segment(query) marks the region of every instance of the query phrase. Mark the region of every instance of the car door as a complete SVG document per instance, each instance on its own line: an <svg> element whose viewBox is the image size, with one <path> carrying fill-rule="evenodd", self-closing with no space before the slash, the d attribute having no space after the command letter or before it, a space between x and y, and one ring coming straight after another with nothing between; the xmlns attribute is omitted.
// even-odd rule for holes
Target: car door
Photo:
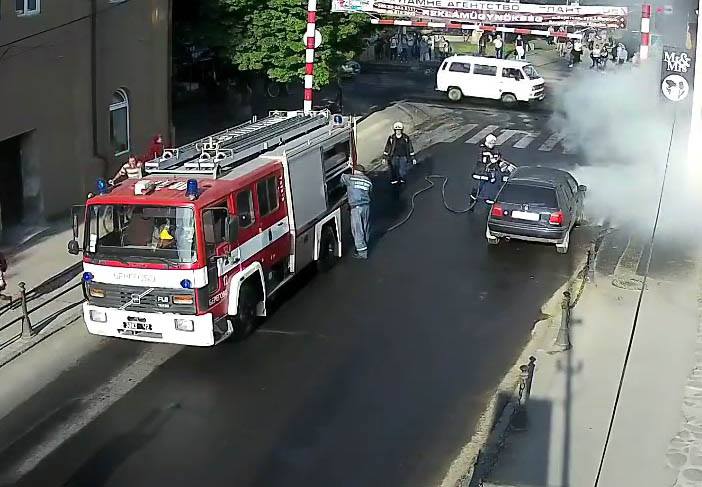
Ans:
<svg viewBox="0 0 702 487"><path fill-rule="evenodd" d="M572 226L575 220L578 209L576 203L576 199L575 195L567 182L564 181L558 185L559 197L563 201L560 203L561 209L565 213L568 220L568 227Z"/></svg>
<svg viewBox="0 0 702 487"><path fill-rule="evenodd" d="M254 260L261 249L259 231L260 227L256 212L255 199L255 184L251 185L241 189L234 194L234 211L238 220L238 228L237 245L240 261L243 266L247 266Z"/></svg>
<svg viewBox="0 0 702 487"><path fill-rule="evenodd" d="M474 92L470 94L473 96L491 99L498 99L501 97L497 74L497 67L485 64L474 63L472 69L472 84Z"/></svg>
<svg viewBox="0 0 702 487"><path fill-rule="evenodd" d="M208 279L207 292L207 306L200 306L209 310L224 302L226 283L222 265L222 261L230 257L231 246L226 238L226 224L229 213L227 200L225 199L203 209L202 214L203 236Z"/></svg>
<svg viewBox="0 0 702 487"><path fill-rule="evenodd" d="M448 68L448 74L445 75L447 80L446 87L456 86L460 88L464 96L473 96L474 87L473 87L471 71L471 64L457 61L453 61Z"/></svg>
<svg viewBox="0 0 702 487"><path fill-rule="evenodd" d="M504 93L511 93L515 95L518 100L527 100L529 99L528 95L523 88L526 83L522 83L523 77L521 70L514 68L501 68L501 78L499 79L500 89L500 96Z"/></svg>

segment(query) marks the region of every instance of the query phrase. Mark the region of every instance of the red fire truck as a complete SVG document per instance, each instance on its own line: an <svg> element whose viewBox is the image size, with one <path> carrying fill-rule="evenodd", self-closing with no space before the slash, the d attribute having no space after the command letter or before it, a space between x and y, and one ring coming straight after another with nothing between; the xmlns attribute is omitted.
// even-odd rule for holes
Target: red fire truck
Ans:
<svg viewBox="0 0 702 487"><path fill-rule="evenodd" d="M100 179L97 194L88 199L85 208L83 249L78 248L78 219L74 217L74 238L68 246L71 253L83 252L85 301L82 309L89 333L137 340L211 347L229 337L240 339L250 334L258 317L266 316L267 300L300 270L314 262L327 269L342 255L342 209L347 195L339 177L352 169L355 157L355 126L352 119L325 111L306 114L299 112L274 112L268 117L241 125L179 148L165 150L163 156L145 164L145 178L128 180L113 187Z"/></svg>

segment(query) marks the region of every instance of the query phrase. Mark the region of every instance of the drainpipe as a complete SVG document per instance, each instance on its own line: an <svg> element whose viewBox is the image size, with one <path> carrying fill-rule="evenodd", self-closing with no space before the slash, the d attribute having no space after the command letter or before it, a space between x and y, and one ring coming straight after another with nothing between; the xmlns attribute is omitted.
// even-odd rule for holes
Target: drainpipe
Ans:
<svg viewBox="0 0 702 487"><path fill-rule="evenodd" d="M97 80L97 0L91 0L91 79L92 127L92 146L93 156L101 161L103 168L101 174L103 177L107 177L108 167L108 162L106 157L99 152L98 127L98 111ZM86 187L83 192L87 192Z"/></svg>

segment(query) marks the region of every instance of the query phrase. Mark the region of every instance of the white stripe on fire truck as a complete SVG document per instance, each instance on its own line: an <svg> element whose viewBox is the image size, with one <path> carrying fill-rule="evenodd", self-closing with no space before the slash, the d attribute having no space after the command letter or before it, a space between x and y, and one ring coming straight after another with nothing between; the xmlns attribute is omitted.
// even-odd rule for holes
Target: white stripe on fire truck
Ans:
<svg viewBox="0 0 702 487"><path fill-rule="evenodd" d="M290 228L287 216L262 231L239 246L231 251L230 258L226 263L219 268L218 273L220 275L226 274L235 267L251 258L282 237L289 233Z"/></svg>

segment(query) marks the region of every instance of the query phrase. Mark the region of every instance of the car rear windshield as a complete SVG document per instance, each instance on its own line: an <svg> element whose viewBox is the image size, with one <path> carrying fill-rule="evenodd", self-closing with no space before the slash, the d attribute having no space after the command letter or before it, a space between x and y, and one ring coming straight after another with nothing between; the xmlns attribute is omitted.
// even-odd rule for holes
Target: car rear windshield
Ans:
<svg viewBox="0 0 702 487"><path fill-rule="evenodd" d="M524 204L529 204L537 206L542 206L548 208L558 208L556 194L554 189L537 186L533 186L521 184L507 184L502 190L498 198L501 203Z"/></svg>

